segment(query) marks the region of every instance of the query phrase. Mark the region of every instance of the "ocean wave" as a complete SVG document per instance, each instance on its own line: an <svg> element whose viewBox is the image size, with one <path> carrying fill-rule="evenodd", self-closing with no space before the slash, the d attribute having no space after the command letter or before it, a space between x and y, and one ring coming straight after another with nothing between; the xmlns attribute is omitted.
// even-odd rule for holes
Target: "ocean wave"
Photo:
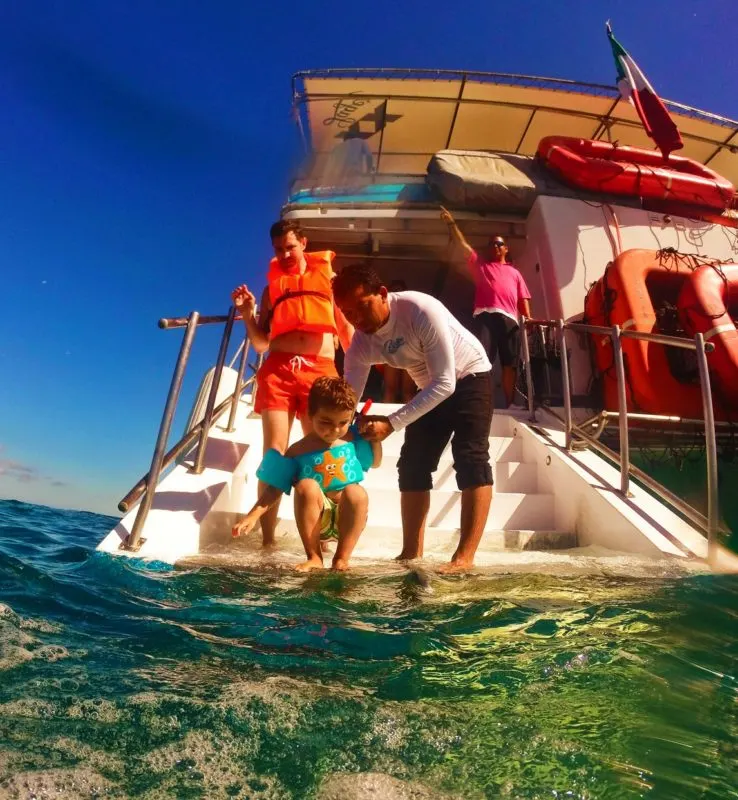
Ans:
<svg viewBox="0 0 738 800"><path fill-rule="evenodd" d="M0 518L0 797L158 797L308 798L380 786L397 796L476 797L725 797L738 782L736 716L738 645L738 586L734 578L705 575L633 579L586 575L498 574L469 579L430 576L423 582L397 569L365 577L242 573L201 568L178 570L96 552L95 547L115 521L110 518L1 501Z"/></svg>

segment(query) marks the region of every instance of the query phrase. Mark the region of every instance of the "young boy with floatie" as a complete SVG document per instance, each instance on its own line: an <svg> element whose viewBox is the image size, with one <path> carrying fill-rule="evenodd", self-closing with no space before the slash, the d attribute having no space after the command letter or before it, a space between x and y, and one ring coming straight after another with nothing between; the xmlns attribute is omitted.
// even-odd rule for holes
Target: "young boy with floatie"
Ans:
<svg viewBox="0 0 738 800"><path fill-rule="evenodd" d="M357 426L352 424L358 397L345 380L338 377L320 377L312 384L307 400L307 413L312 430L283 454L273 448L267 451L257 471L261 489L257 502L242 520L233 527L233 537L249 533L269 509L275 505L284 493L289 495L294 487L295 492L294 505L295 517L307 560L296 567L301 571L323 568L323 548L329 539L337 538L337 545L332 564L334 570L346 570L353 550L366 524L368 504L367 492L360 484L367 470L381 464L381 444L369 442L359 434Z"/></svg>

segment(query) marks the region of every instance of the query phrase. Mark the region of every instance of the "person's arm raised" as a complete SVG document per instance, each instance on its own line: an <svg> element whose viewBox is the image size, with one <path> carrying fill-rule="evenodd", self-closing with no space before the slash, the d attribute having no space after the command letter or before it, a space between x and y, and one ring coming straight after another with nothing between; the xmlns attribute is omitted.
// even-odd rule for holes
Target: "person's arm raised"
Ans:
<svg viewBox="0 0 738 800"><path fill-rule="evenodd" d="M233 289L232 296L233 303L241 314L246 328L248 338L257 353L264 353L269 347L268 326L266 322L269 316L270 308L268 288L264 290L258 318L255 313L256 301L254 295L245 284Z"/></svg>
<svg viewBox="0 0 738 800"><path fill-rule="evenodd" d="M468 260L475 252L474 248L470 245L459 228L455 220L450 212L445 207L441 206L441 218L448 226L451 236L463 251Z"/></svg>

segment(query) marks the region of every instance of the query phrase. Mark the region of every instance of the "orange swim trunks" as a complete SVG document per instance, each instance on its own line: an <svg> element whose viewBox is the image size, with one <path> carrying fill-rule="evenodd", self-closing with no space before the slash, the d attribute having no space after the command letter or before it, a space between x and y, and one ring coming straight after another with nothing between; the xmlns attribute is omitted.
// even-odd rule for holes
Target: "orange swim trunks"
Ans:
<svg viewBox="0 0 738 800"><path fill-rule="evenodd" d="M304 356L278 352L272 352L268 356L257 373L257 387L254 410L258 413L268 410L281 410L293 413L298 417L303 417L307 410L307 396L314 381L321 376L337 377L337 373L334 359L315 356Z"/></svg>

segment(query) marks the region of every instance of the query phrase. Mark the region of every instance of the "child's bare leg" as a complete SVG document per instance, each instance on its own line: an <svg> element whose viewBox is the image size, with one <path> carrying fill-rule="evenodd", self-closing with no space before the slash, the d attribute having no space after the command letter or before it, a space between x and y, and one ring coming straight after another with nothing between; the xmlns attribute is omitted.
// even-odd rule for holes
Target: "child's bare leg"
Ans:
<svg viewBox="0 0 738 800"><path fill-rule="evenodd" d="M332 565L335 570L348 570L348 562L358 540L366 525L368 510L368 496L366 490L357 483L344 487L339 503L338 526L338 542Z"/></svg>
<svg viewBox="0 0 738 800"><path fill-rule="evenodd" d="M308 559L296 567L300 572L323 567L323 561L320 542L320 534L321 522L324 506L323 494L318 483L311 478L305 478L298 481L294 488L295 494L295 516L300 536Z"/></svg>

